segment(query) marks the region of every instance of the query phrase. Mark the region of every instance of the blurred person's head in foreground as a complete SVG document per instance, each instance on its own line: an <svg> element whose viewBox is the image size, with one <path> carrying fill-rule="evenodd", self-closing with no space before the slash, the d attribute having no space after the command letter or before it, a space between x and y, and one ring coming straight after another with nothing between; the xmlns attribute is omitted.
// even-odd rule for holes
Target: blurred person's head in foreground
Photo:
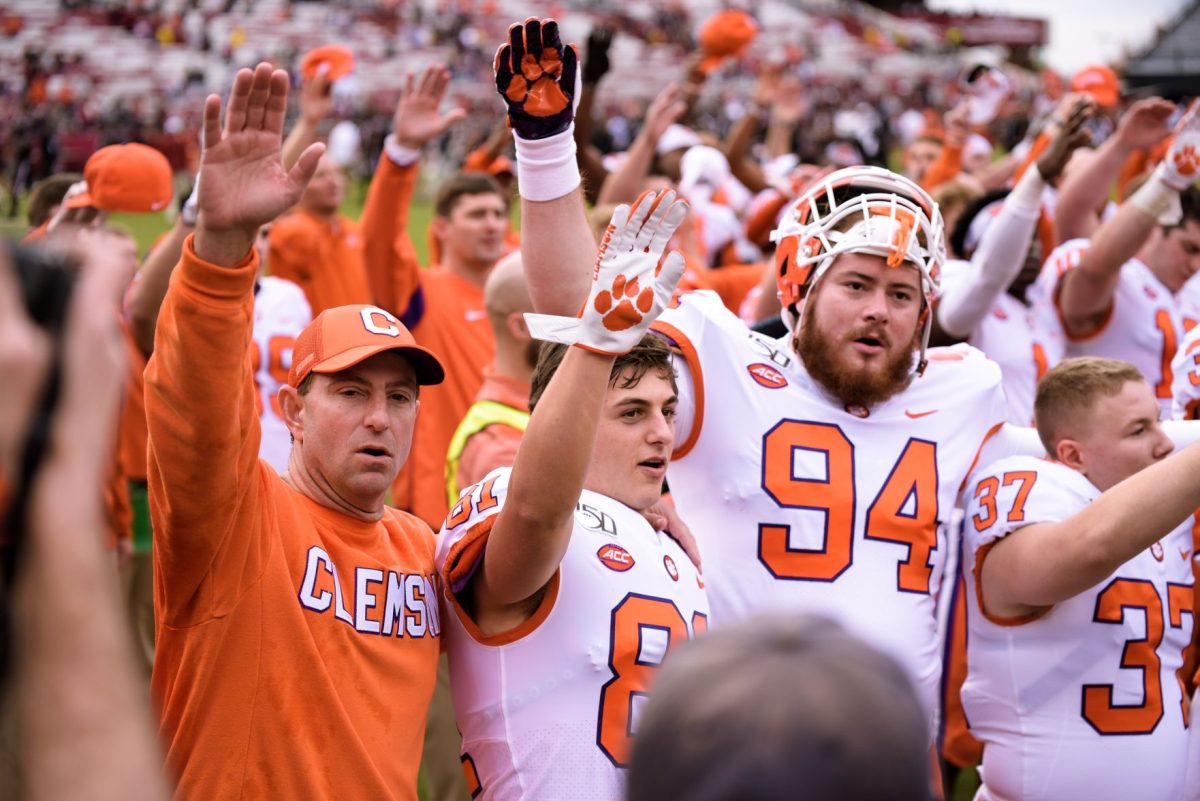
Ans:
<svg viewBox="0 0 1200 801"><path fill-rule="evenodd" d="M836 799L843 801L925 801L929 798L928 739L926 715L905 672L896 660L864 643L827 618L791 615L763 617L711 633L682 647L665 665L639 721L628 781L628 801L686 798L690 801L794 801Z"/></svg>
<svg viewBox="0 0 1200 801"><path fill-rule="evenodd" d="M33 185L27 210L27 220L30 227L37 228L54 216L71 186L84 179L81 173L56 173Z"/></svg>

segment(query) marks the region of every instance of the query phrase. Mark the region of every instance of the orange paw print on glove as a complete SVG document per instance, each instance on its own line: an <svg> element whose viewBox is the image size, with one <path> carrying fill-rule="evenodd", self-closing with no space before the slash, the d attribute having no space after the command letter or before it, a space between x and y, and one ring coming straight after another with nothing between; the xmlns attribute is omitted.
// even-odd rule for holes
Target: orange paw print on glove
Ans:
<svg viewBox="0 0 1200 801"><path fill-rule="evenodd" d="M557 82L563 71L563 64L556 51L546 48L543 52L540 60L527 53L521 60L521 72L513 77L505 93L508 99L517 103L523 103L525 112L535 116L549 116L561 112L571 102Z"/></svg>
<svg viewBox="0 0 1200 801"><path fill-rule="evenodd" d="M649 312L653 305L654 295L652 288L648 287L640 290L638 280L627 281L623 274L614 278L611 290L604 290L598 294L594 302L594 309L602 315L602 321L606 329L616 332L626 330L641 322L645 313Z"/></svg>
<svg viewBox="0 0 1200 801"><path fill-rule="evenodd" d="M1190 177L1195 176L1200 166L1200 155L1192 144L1187 144L1182 147L1173 157L1174 164L1178 172L1185 177Z"/></svg>

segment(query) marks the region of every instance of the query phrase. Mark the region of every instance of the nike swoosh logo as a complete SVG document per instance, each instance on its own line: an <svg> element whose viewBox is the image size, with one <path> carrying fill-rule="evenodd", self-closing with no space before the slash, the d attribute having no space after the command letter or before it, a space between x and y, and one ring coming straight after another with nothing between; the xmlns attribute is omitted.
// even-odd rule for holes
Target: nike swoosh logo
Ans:
<svg viewBox="0 0 1200 801"><path fill-rule="evenodd" d="M918 419L938 412L938 409L928 411L915 413L911 411L906 410L905 413L906 416L911 419Z"/></svg>
<svg viewBox="0 0 1200 801"><path fill-rule="evenodd" d="M481 320L486 317L486 310L467 310L465 313L465 319L469 322L473 322Z"/></svg>
<svg viewBox="0 0 1200 801"><path fill-rule="evenodd" d="M1182 548L1182 547L1178 549L1181 557L1184 561L1189 561L1192 557L1192 553L1190 549Z"/></svg>

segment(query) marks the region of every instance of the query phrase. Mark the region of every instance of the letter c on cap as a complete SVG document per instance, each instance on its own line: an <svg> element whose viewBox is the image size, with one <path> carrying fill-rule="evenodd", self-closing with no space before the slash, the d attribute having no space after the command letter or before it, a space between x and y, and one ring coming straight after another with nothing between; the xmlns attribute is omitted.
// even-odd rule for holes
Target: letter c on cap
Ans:
<svg viewBox="0 0 1200 801"><path fill-rule="evenodd" d="M366 307L361 310L360 315L365 328L372 333L397 337L401 334L398 326L399 320L386 310L376 307ZM376 316L382 317L389 324L385 325L378 324L375 319Z"/></svg>

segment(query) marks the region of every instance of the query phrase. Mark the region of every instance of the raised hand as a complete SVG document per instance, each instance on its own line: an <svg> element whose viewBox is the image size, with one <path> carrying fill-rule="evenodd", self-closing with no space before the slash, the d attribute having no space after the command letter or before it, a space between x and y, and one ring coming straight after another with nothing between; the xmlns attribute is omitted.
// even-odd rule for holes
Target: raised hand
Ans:
<svg viewBox="0 0 1200 801"><path fill-rule="evenodd" d="M198 225L194 248L201 258L218 264L231 265L239 263L249 252L258 228L294 206L314 172L325 145L311 144L288 171L281 162L281 146L289 79L284 70L273 70L269 64L260 63L253 72L243 68L236 75L221 126L220 98L212 94L206 99L204 111L204 137L200 171L202 178L198 195Z"/></svg>
<svg viewBox="0 0 1200 801"><path fill-rule="evenodd" d="M610 71L610 63L609 52L615 33L612 28L605 26L597 26L592 29L587 38L582 73L582 81L584 85L595 86Z"/></svg>
<svg viewBox="0 0 1200 801"><path fill-rule="evenodd" d="M1181 192L1200 178L1200 105L1200 101L1194 101L1174 128L1172 145L1159 168L1165 183Z"/></svg>
<svg viewBox="0 0 1200 801"><path fill-rule="evenodd" d="M509 42L498 49L494 64L497 88L507 104L510 124L516 136L526 140L542 139L566 131L573 121L579 93L578 53L573 45L564 46L560 41L557 23L551 19L541 21L530 17L523 24L515 24L509 27Z"/></svg>
<svg viewBox="0 0 1200 801"><path fill-rule="evenodd" d="M652 142L657 143L668 127L679 120L686 110L687 106L683 99L683 93L678 84L671 82L665 86L649 105L645 117L643 129Z"/></svg>
<svg viewBox="0 0 1200 801"><path fill-rule="evenodd" d="M327 65L323 64L312 77L304 80L301 84L299 101L299 112L302 120L315 128L332 114L333 108L332 81L329 76L329 70Z"/></svg>
<svg viewBox="0 0 1200 801"><path fill-rule="evenodd" d="M398 144L409 149L418 149L431 139L442 134L451 126L466 116L466 110L457 107L443 114L439 111L450 79L450 72L443 64L434 64L427 67L418 79L412 73L408 73L393 119L393 130Z"/></svg>
<svg viewBox="0 0 1200 801"><path fill-rule="evenodd" d="M675 251L663 256L670 239L688 213L688 205L669 190L661 194L644 192L632 206L623 205L616 207L598 252L591 290L580 317L571 318L527 313L525 318L533 338L578 346L605 355L620 355L634 348L652 323L666 307L683 273L685 264L681 255Z"/></svg>
<svg viewBox="0 0 1200 801"><path fill-rule="evenodd" d="M1051 139L1050 143L1037 159L1037 170L1047 182L1053 182L1060 176L1072 153L1077 149L1090 143L1091 139L1090 132L1083 129L1083 125L1091 116L1096 106L1089 96L1080 94L1065 111L1065 120Z"/></svg>
<svg viewBox="0 0 1200 801"><path fill-rule="evenodd" d="M1132 149L1149 149L1161 142L1170 132L1167 123L1176 110L1176 106L1170 102L1156 97L1141 100L1133 104L1119 120L1115 136L1123 144Z"/></svg>

